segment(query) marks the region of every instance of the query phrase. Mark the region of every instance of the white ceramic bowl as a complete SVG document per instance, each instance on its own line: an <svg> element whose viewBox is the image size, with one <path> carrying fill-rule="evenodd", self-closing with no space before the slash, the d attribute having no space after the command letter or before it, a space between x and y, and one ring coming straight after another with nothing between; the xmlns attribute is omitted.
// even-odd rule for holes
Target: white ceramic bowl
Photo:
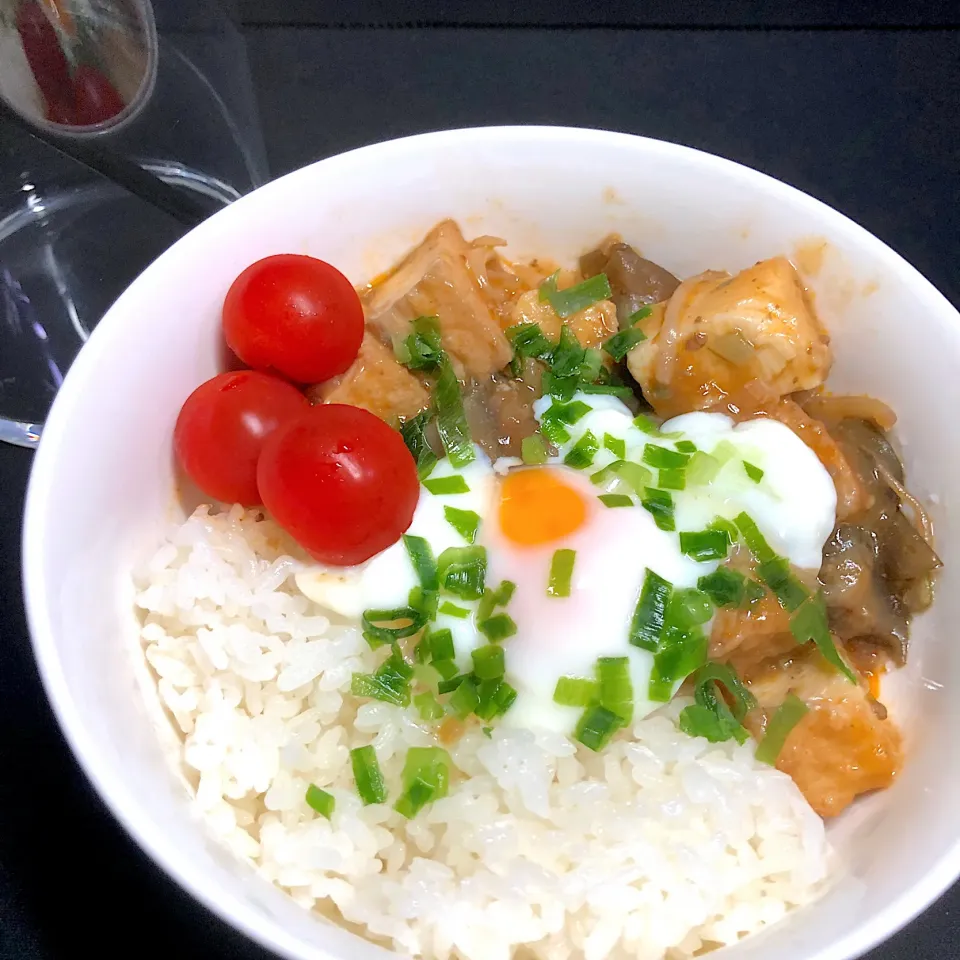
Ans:
<svg viewBox="0 0 960 960"><path fill-rule="evenodd" d="M932 502L945 566L935 607L915 625L911 664L897 682L897 713L905 727L909 759L894 788L860 802L829 828L847 866L843 878L822 900L726 952L732 960L849 960L884 939L925 907L960 874L960 770L956 734L960 726L960 648L952 634L960 617L960 520L939 506L960 498L960 459L953 437L960 400L960 318L943 296L892 250L842 215L787 186L736 164L679 146L613 133L571 129L524 127L450 131L380 144L323 161L275 181L219 213L183 238L140 276L110 310L73 367L53 407L33 469L24 530L24 585L34 647L49 697L78 760L115 815L159 865L212 910L266 946L297 960L388 957L388 953L303 911L210 840L192 814L186 791L169 764L173 734L163 728L137 646L128 572L175 510L171 433L182 399L219 368L219 310L228 285L243 267L268 254L299 251L328 259L359 284L391 264L441 218L455 217L468 235L495 234L509 239L509 255L571 258L614 230L680 277L711 267L734 271L775 253L794 254L804 265L837 351L833 387L876 395L896 408L911 489Z"/></svg>

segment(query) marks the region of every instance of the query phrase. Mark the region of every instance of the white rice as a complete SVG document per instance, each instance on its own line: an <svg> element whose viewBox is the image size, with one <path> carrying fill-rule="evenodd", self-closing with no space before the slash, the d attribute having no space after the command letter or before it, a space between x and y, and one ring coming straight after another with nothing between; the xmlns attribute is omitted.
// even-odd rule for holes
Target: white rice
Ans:
<svg viewBox="0 0 960 960"><path fill-rule="evenodd" d="M298 566L281 531L257 512L235 509L217 516L200 507L135 575L145 657L156 674L160 698L183 733L182 764L210 830L304 906L340 917L402 953L426 957L504 960L517 952L537 958L685 958L756 931L821 893L831 861L822 823L788 777L755 760L751 745L715 744L683 735L674 725L682 700L637 723L598 756L559 735L495 729L490 739L474 728L450 750L460 774L445 797L408 822L388 804L363 807L354 789L348 750L372 742L395 801L405 750L435 742L413 709L355 700L348 692L353 671L370 671L383 656L370 650L355 625L334 625L294 588L291 576ZM303 797L312 782L337 798L332 823L312 811Z"/></svg>

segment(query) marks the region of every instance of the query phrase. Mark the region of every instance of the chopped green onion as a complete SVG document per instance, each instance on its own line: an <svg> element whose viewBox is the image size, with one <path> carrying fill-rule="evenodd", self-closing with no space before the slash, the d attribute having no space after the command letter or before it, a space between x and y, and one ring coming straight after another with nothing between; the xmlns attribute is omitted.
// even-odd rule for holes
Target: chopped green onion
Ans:
<svg viewBox="0 0 960 960"><path fill-rule="evenodd" d="M402 540L410 558L423 590L436 591L439 587L436 562L428 541L422 537L404 534Z"/></svg>
<svg viewBox="0 0 960 960"><path fill-rule="evenodd" d="M633 421L633 425L640 429L644 433L651 436L661 436L660 426L646 414L638 414Z"/></svg>
<svg viewBox="0 0 960 960"><path fill-rule="evenodd" d="M413 321L411 334L404 338L395 340L394 345L395 356L398 361L413 370L431 370L436 368L443 358L440 329L438 318L434 316L420 316Z"/></svg>
<svg viewBox="0 0 960 960"><path fill-rule="evenodd" d="M471 654L473 662L473 673L475 677L481 680L499 679L503 677L505 668L504 648L490 644L473 650Z"/></svg>
<svg viewBox="0 0 960 960"><path fill-rule="evenodd" d="M634 710L634 695L629 669L629 657L599 657L596 666L599 685L599 704L617 715L625 726L632 721Z"/></svg>
<svg viewBox="0 0 960 960"><path fill-rule="evenodd" d="M483 595L486 567L486 549L480 545L466 547L450 547L442 552L438 560L438 570L441 587L444 591L465 600L477 600Z"/></svg>
<svg viewBox="0 0 960 960"><path fill-rule="evenodd" d="M684 709L681 713L679 725L682 731L693 736L701 736L712 742L719 742L733 738L742 744L749 736L742 723L747 713L756 706L756 701L729 664L707 663L698 670L694 678L695 704ZM732 711L719 688L722 683L733 702Z"/></svg>
<svg viewBox="0 0 960 960"><path fill-rule="evenodd" d="M608 339L603 345L603 350L609 354L615 361L620 362L639 343L647 339L643 331L635 327L630 327L619 332Z"/></svg>
<svg viewBox="0 0 960 960"><path fill-rule="evenodd" d="M618 438L606 432L603 438L603 447L608 450L619 460L625 460L626 454L626 443L622 438Z"/></svg>
<svg viewBox="0 0 960 960"><path fill-rule="evenodd" d="M628 316L627 323L631 326L651 315L652 311L652 307L649 305L645 305Z"/></svg>
<svg viewBox="0 0 960 960"><path fill-rule="evenodd" d="M742 461L744 469L748 477L755 483L760 483L764 475L764 470L745 460Z"/></svg>
<svg viewBox="0 0 960 960"><path fill-rule="evenodd" d="M546 360L552 356L554 345L545 337L538 323L530 322L525 322L510 327L504 332L512 345L516 355L529 358Z"/></svg>
<svg viewBox="0 0 960 960"><path fill-rule="evenodd" d="M653 517L658 528L665 531L675 531L674 502L672 496L669 492L651 488L647 489L641 500L642 505Z"/></svg>
<svg viewBox="0 0 960 960"><path fill-rule="evenodd" d="M448 356L444 355L439 368L439 375L435 383L434 396L437 413L437 426L441 441L452 465L461 468L475 459L475 453L465 415L459 381Z"/></svg>
<svg viewBox="0 0 960 960"><path fill-rule="evenodd" d="M588 430L582 435L564 457L564 463L568 466L580 469L590 466L593 462L595 455L599 449L599 442L593 433Z"/></svg>
<svg viewBox="0 0 960 960"><path fill-rule="evenodd" d="M558 378L579 378L580 372L586 361L586 350L580 344L576 335L569 326L561 325L559 340L550 360L553 375Z"/></svg>
<svg viewBox="0 0 960 960"><path fill-rule="evenodd" d="M714 530L719 530L725 532L731 545L739 540L739 531L734 521L718 516L707 525L707 529Z"/></svg>
<svg viewBox="0 0 960 960"><path fill-rule="evenodd" d="M576 552L571 549L559 549L554 552L551 561L547 591L549 597L563 598L570 597L572 576L574 567Z"/></svg>
<svg viewBox="0 0 960 960"><path fill-rule="evenodd" d="M621 719L616 713L598 704L592 704L586 708L577 725L574 732L574 738L593 751L600 751L609 741L621 726Z"/></svg>
<svg viewBox="0 0 960 960"><path fill-rule="evenodd" d="M481 517L474 511L464 510L449 506L444 506L444 516L447 521L468 543L473 544L475 541Z"/></svg>
<svg viewBox="0 0 960 960"><path fill-rule="evenodd" d="M558 376L549 370L545 370L542 376L542 387L544 395L549 395L562 402L570 401L579 388L581 382L578 376Z"/></svg>
<svg viewBox="0 0 960 960"><path fill-rule="evenodd" d="M408 603L410 607L418 612L423 618L425 622L431 620L436 616L438 597L436 590L426 590L419 586L412 587L408 596Z"/></svg>
<svg viewBox="0 0 960 960"><path fill-rule="evenodd" d="M686 440L680 440L675 442L675 446L678 452L693 454L699 450L692 441Z"/></svg>
<svg viewBox="0 0 960 960"><path fill-rule="evenodd" d="M745 583L745 594L743 606L748 608L763 598L766 594L764 587L757 582L751 579L747 579Z"/></svg>
<svg viewBox="0 0 960 960"><path fill-rule="evenodd" d="M816 596L808 598L790 618L790 629L799 644L803 644L813 640L823 657L852 683L857 683L854 673L841 656L830 633L822 591L818 591Z"/></svg>
<svg viewBox="0 0 960 960"><path fill-rule="evenodd" d="M413 702L421 719L425 722L430 722L438 720L442 718L444 714L444 710L431 692L423 692L413 696Z"/></svg>
<svg viewBox="0 0 960 960"><path fill-rule="evenodd" d="M666 611L666 623L684 630L707 623L713 615L713 606L706 594L696 589L686 588L674 589Z"/></svg>
<svg viewBox="0 0 960 960"><path fill-rule="evenodd" d="M466 481L462 475L455 474L449 476L428 478L422 481L423 484L429 492L439 496L468 493L470 489Z"/></svg>
<svg viewBox="0 0 960 960"><path fill-rule="evenodd" d="M730 540L724 531L707 529L702 531L682 531L679 535L681 552L700 562L706 562L725 558L730 548Z"/></svg>
<svg viewBox="0 0 960 960"><path fill-rule="evenodd" d="M410 820L428 803L448 795L451 761L448 753L440 747L411 747L406 754L402 775L403 793L394 808L405 817Z"/></svg>
<svg viewBox="0 0 960 960"><path fill-rule="evenodd" d="M633 645L649 651L655 651L659 644L665 625L666 611L672 592L672 584L651 570L647 569L638 601L632 619L628 641Z"/></svg>
<svg viewBox="0 0 960 960"><path fill-rule="evenodd" d="M684 467L690 459L690 455L655 444L647 443L644 448L642 457L643 461L656 469L664 469Z"/></svg>
<svg viewBox="0 0 960 960"><path fill-rule="evenodd" d="M720 469L720 464L718 460L709 454L699 450L693 453L686 469L687 483L691 486L704 486L713 481Z"/></svg>
<svg viewBox="0 0 960 960"><path fill-rule="evenodd" d="M517 626L513 619L505 613L500 613L478 622L478 630L492 643L497 643L517 633Z"/></svg>
<svg viewBox="0 0 960 960"><path fill-rule="evenodd" d="M657 486L662 489L675 490L681 491L685 489L686 485L686 473L685 469L679 468L669 468L659 470Z"/></svg>
<svg viewBox="0 0 960 960"><path fill-rule="evenodd" d="M548 459L548 452L546 442L543 436L539 434L534 434L521 440L521 458L524 464L529 465L540 465L546 463Z"/></svg>
<svg viewBox="0 0 960 960"><path fill-rule="evenodd" d="M492 739L492 727L488 726L483 726L481 729L484 736L488 739Z"/></svg>
<svg viewBox="0 0 960 960"><path fill-rule="evenodd" d="M369 645L373 648L416 634L425 624L428 617L421 611L408 606L389 609L368 609L363 612L361 618L362 633ZM393 627L384 624L401 624Z"/></svg>
<svg viewBox="0 0 960 960"><path fill-rule="evenodd" d="M510 684L503 680L487 680L481 682L478 687L479 704L475 710L476 715L482 719L489 720L503 715L510 708L517 698L517 692Z"/></svg>
<svg viewBox="0 0 960 960"><path fill-rule="evenodd" d="M438 693L442 695L454 691L468 678L469 674L460 674L455 672L453 676L445 677L438 683ZM446 661L438 661L438 663L449 663Z"/></svg>
<svg viewBox="0 0 960 960"><path fill-rule="evenodd" d="M401 437L415 460L419 479L423 481L431 472L437 462L437 458L429 444L425 433L426 427L432 417L429 411L425 411L416 416L403 422L400 428Z"/></svg>
<svg viewBox="0 0 960 960"><path fill-rule="evenodd" d="M607 508L629 507L633 506L634 502L630 496L625 494L620 494L613 493L609 494L602 494L597 497Z"/></svg>
<svg viewBox="0 0 960 960"><path fill-rule="evenodd" d="M541 284L539 292L539 302L549 302L558 316L564 319L587 308L600 301L610 299L612 293L607 276L602 272L574 286L558 291L557 283L559 270Z"/></svg>
<svg viewBox="0 0 960 960"><path fill-rule="evenodd" d="M743 603L745 596L745 577L740 573L726 567L721 567L712 573L699 578L697 585L698 589L706 593L717 607L738 607Z"/></svg>
<svg viewBox="0 0 960 960"><path fill-rule="evenodd" d="M305 798L306 802L313 810L329 820L330 820L335 808L335 798L328 792L319 788L311 783L306 790Z"/></svg>
<svg viewBox="0 0 960 960"><path fill-rule="evenodd" d="M633 390L628 386L624 384L584 383L580 383L578 388L582 393L596 395L609 395L616 396L620 398L629 398L635 396Z"/></svg>
<svg viewBox="0 0 960 960"><path fill-rule="evenodd" d="M672 698L676 685L706 662L707 640L702 630L695 628L684 630L668 625L665 631L659 647L654 655L654 661L649 682L648 699L655 702L667 702Z"/></svg>
<svg viewBox="0 0 960 960"><path fill-rule="evenodd" d="M385 679L380 678L375 674L364 674L354 673L351 680L351 692L353 696L373 699L399 706L407 706L410 701L410 695L409 686L405 681L399 686Z"/></svg>
<svg viewBox="0 0 960 960"><path fill-rule="evenodd" d="M470 615L470 610L445 600L439 607L438 612L447 615L460 619L467 619Z"/></svg>
<svg viewBox="0 0 960 960"><path fill-rule="evenodd" d="M455 649L451 629L443 628L430 631L425 638L430 656L431 661L442 660L451 660L455 658Z"/></svg>
<svg viewBox="0 0 960 960"><path fill-rule="evenodd" d="M734 738L744 743L747 735L743 727L730 714L723 704L717 712L699 703L687 705L681 712L677 726L683 733L695 737L702 737L711 742L721 742Z"/></svg>
<svg viewBox="0 0 960 960"><path fill-rule="evenodd" d="M776 596L781 605L789 612L797 609L809 595L808 591L796 578L792 573L786 560L778 558L757 564L757 575L771 590Z"/></svg>
<svg viewBox="0 0 960 960"><path fill-rule="evenodd" d="M472 678L466 677L456 688L449 700L449 706L458 717L464 719L478 707L480 701L476 683Z"/></svg>
<svg viewBox="0 0 960 960"><path fill-rule="evenodd" d="M696 690L704 689L706 697L711 692L710 685L719 683L724 686L733 702L733 716L741 723L748 713L757 706L757 701L731 666L727 664L713 662L706 664L699 669L694 679ZM704 700L704 705L709 705L708 701Z"/></svg>
<svg viewBox="0 0 960 960"><path fill-rule="evenodd" d="M712 456L723 466L740 455L737 447L728 440L723 440L715 446L712 452Z"/></svg>
<svg viewBox="0 0 960 960"><path fill-rule="evenodd" d="M454 660L434 660L430 665L437 673L441 677L441 681L445 682L457 677L459 670ZM437 691L441 693L447 691Z"/></svg>
<svg viewBox="0 0 960 960"><path fill-rule="evenodd" d="M596 698L599 692L599 686L596 681L587 679L563 676L558 679L553 696L553 701L562 706L579 707L586 707Z"/></svg>
<svg viewBox="0 0 960 960"><path fill-rule="evenodd" d="M517 585L510 581L504 580L496 590L486 589L477 608L477 618L478 622L488 619L497 606L506 606L512 597Z"/></svg>
<svg viewBox="0 0 960 960"><path fill-rule="evenodd" d="M648 469L631 461L623 460L616 460L590 476L592 482L598 485L608 484L611 479L624 483L638 496L642 496L652 477Z"/></svg>
<svg viewBox="0 0 960 960"><path fill-rule="evenodd" d="M760 563L778 559L776 554L764 538L756 524L747 514L742 512L734 518L734 522L741 533L748 547Z"/></svg>
<svg viewBox="0 0 960 960"><path fill-rule="evenodd" d="M571 438L565 427L576 423L592 409L582 401L573 401L569 403L560 403L555 401L544 413L541 418L541 431L551 442L559 445L566 442Z"/></svg>
<svg viewBox="0 0 960 960"><path fill-rule="evenodd" d="M583 361L582 361L579 372L579 378L583 381L588 383L593 381L598 378L603 367L603 357L599 350L592 348L586 348Z"/></svg>
<svg viewBox="0 0 960 960"><path fill-rule="evenodd" d="M756 749L756 759L761 762L774 765L790 733L809 711L806 704L791 691L769 720L763 737Z"/></svg>
<svg viewBox="0 0 960 960"><path fill-rule="evenodd" d="M358 793L365 805L381 803L386 800L387 792L384 780L373 745L363 746L350 751L352 769Z"/></svg>

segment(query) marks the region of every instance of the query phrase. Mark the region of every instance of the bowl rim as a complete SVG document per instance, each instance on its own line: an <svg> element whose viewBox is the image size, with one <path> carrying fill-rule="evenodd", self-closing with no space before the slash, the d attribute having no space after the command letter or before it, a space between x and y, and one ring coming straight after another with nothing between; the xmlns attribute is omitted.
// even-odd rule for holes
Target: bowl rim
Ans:
<svg viewBox="0 0 960 960"><path fill-rule="evenodd" d="M385 170L392 155L409 151L441 152L446 145L474 142L508 149L511 144L558 144L574 140L638 150L642 154L682 160L705 171L735 178L754 190L815 214L904 280L930 310L947 315L960 327L960 316L946 297L898 253L849 217L795 187L743 164L688 146L638 135L591 128L539 125L494 125L439 130L370 144L316 161L278 177L230 204L184 235L143 271L110 307L71 367L52 406L30 473L22 531L22 587L31 642L44 690L63 735L78 764L108 810L155 865L209 911L262 946L292 960L335 960L323 944L309 944L286 931L279 921L252 910L237 896L211 885L188 857L164 842L165 837L113 773L74 699L55 646L52 611L57 602L43 579L44 504L59 481L53 469L62 437L69 428L74 399L94 377L109 348L113 332L124 322L126 301L135 300L145 275L157 273L185 247L202 243L205 234L231 217L242 223L250 197L285 193L293 181L316 179L350 166L361 153L365 159L381 154ZM953 843L944 848L926 874L883 909L807 959L812 960L854 960L897 932L929 906L960 877L960 829Z"/></svg>

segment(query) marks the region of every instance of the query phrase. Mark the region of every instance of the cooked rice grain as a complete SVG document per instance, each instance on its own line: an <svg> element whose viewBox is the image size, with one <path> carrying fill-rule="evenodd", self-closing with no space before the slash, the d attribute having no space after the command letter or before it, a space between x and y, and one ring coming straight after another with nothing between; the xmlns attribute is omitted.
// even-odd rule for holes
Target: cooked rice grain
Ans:
<svg viewBox="0 0 960 960"><path fill-rule="evenodd" d="M788 777L754 760L752 747L691 738L676 730L680 699L638 723L598 756L558 735L495 729L490 739L474 726L450 752L461 776L445 797L408 823L388 805L364 807L354 791L348 750L373 742L395 801L405 750L435 742L414 711L376 702L360 703L348 693L353 671L370 671L383 656L370 650L355 626L333 624L293 587L291 545L271 521L239 508L217 515L202 507L170 536L135 577L145 656L157 677L159 696L183 734L182 762L210 830L304 906L339 915L405 954L475 960L505 960L523 946L523 955L554 960L577 957L654 960L690 957L708 946L731 943L817 896L825 881L830 858L822 824ZM332 823L311 811L303 797L312 782L337 798Z"/></svg>

